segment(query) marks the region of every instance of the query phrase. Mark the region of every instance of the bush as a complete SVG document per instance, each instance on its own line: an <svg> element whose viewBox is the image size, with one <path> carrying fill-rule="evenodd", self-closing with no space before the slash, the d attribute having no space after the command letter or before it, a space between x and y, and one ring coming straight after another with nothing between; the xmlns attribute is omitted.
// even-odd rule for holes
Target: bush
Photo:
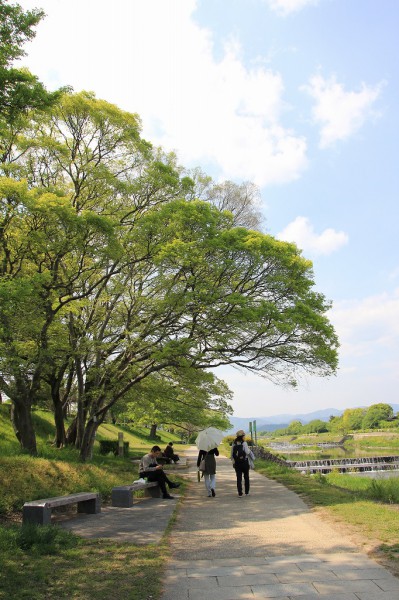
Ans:
<svg viewBox="0 0 399 600"><path fill-rule="evenodd" d="M100 446L99 451L101 455L106 455L112 452L116 456L118 455L118 451L119 447L118 441L106 440L100 440L99 443ZM123 442L124 452L124 456L127 456L129 452L129 442Z"/></svg>
<svg viewBox="0 0 399 600"><path fill-rule="evenodd" d="M397 504L399 501L399 487L398 483L397 478L391 478L393 479L379 480L377 481L373 478L367 490L367 496L374 500L375 500L392 504L393 503Z"/></svg>

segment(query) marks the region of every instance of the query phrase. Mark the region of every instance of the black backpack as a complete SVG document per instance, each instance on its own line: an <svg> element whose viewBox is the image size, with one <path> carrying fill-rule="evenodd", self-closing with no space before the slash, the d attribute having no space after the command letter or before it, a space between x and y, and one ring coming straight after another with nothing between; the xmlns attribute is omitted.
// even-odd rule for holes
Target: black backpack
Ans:
<svg viewBox="0 0 399 600"><path fill-rule="evenodd" d="M233 449L233 459L235 464L243 464L245 463L243 462L247 460L247 456L244 450L243 445L244 444L234 444Z"/></svg>

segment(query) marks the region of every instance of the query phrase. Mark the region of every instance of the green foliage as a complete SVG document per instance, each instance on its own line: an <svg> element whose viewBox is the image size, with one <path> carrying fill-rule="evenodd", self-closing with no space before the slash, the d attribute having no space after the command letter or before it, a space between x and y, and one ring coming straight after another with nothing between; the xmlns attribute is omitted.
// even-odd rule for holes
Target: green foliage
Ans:
<svg viewBox="0 0 399 600"><path fill-rule="evenodd" d="M316 419L311 421L303 427L307 434L308 433L323 433L328 431L326 423L319 419Z"/></svg>
<svg viewBox="0 0 399 600"><path fill-rule="evenodd" d="M32 39L35 35L34 29L44 15L43 11L35 9L24 12L19 4L11 4L6 0L0 0L0 130L4 127L3 120L8 124L15 124L19 117L31 109L42 110L54 104L60 96L59 92L49 93L34 75L25 69L18 69L11 66L14 61L22 57L25 53L23 47L24 43ZM7 153L0 143L0 162L4 161Z"/></svg>
<svg viewBox="0 0 399 600"><path fill-rule="evenodd" d="M164 426L173 426L188 432L204 428L211 425L223 430L228 429L230 425L227 414L231 414L232 410L228 403L231 393L226 384L217 378L213 373L187 368L175 369L171 368L159 373L155 372L133 387L112 413L120 418L127 418L137 423L143 423L160 424Z"/></svg>
<svg viewBox="0 0 399 600"><path fill-rule="evenodd" d="M353 431L358 430L362 428L363 419L366 411L366 409L360 408L356 408L354 409L346 409L342 416L342 422L343 426L346 430Z"/></svg>
<svg viewBox="0 0 399 600"><path fill-rule="evenodd" d="M115 456L118 455L119 448L119 444L118 440L114 441L110 440L99 440L99 453L102 455L106 455L110 453L114 454ZM128 456L129 452L129 442L123 442L124 456Z"/></svg>
<svg viewBox="0 0 399 600"><path fill-rule="evenodd" d="M381 422L393 416L393 411L392 407L388 404L382 403L378 403L370 406L366 411L362 421L362 427L366 429L371 428L371 429L379 427Z"/></svg>
<svg viewBox="0 0 399 600"><path fill-rule="evenodd" d="M14 60L19 58L25 54L22 47L25 42L32 39L35 35L34 28L44 16L44 12L40 10L36 9L24 12L19 4L11 4L6 0L0 0L0 65L4 67L8 65Z"/></svg>
<svg viewBox="0 0 399 600"><path fill-rule="evenodd" d="M298 420L293 420L285 430L287 434L293 435L299 435L303 430L303 424Z"/></svg>

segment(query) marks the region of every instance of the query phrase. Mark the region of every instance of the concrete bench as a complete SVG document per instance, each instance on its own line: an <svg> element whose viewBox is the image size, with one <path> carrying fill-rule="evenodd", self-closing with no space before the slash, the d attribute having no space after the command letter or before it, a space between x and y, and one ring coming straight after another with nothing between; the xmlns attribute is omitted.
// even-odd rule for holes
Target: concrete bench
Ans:
<svg viewBox="0 0 399 600"><path fill-rule="evenodd" d="M123 486L119 486L112 489L111 499L113 507L129 508L133 506L133 493L139 490L144 490L145 496L155 497L158 498L162 496L158 482L148 482L146 483L135 483Z"/></svg>
<svg viewBox="0 0 399 600"><path fill-rule="evenodd" d="M50 498L26 502L23 507L23 523L32 523L44 525L51 523L51 513L53 508L77 504L77 513L97 514L101 512L101 503L100 494L95 492L82 492L63 496Z"/></svg>

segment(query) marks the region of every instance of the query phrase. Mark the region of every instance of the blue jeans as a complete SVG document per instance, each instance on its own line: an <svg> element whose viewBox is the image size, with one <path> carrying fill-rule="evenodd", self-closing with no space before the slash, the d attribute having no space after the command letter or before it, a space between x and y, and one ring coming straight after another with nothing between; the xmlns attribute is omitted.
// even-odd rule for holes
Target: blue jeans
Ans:
<svg viewBox="0 0 399 600"><path fill-rule="evenodd" d="M216 475L214 474L210 474L204 473L204 480L206 489L208 493L208 495L211 495L211 489L215 489L216 481Z"/></svg>

